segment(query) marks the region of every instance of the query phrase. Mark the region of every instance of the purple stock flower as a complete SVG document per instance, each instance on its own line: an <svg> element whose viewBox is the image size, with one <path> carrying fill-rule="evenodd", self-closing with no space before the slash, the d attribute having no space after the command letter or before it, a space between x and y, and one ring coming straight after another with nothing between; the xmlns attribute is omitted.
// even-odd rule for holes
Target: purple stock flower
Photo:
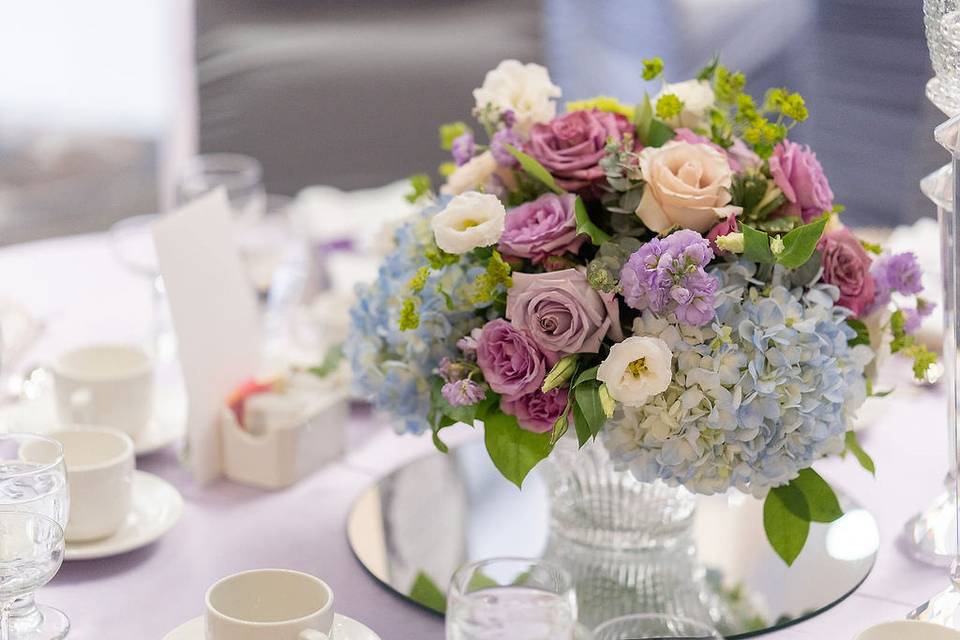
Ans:
<svg viewBox="0 0 960 640"><path fill-rule="evenodd" d="M917 304L916 308L902 308L904 315L904 331L907 333L914 333L920 328L922 321L932 313L936 305L923 299L917 299Z"/></svg>
<svg viewBox="0 0 960 640"><path fill-rule="evenodd" d="M892 293L899 293L905 295L914 295L923 291L922 272L915 255L911 252L897 254L885 254L877 258L873 263L870 271L875 281L876 289L875 306L885 305L890 302Z"/></svg>
<svg viewBox="0 0 960 640"><path fill-rule="evenodd" d="M441 389L441 394L447 402L454 406L469 406L481 401L486 397L486 392L483 386L474 381L466 379L445 383Z"/></svg>
<svg viewBox="0 0 960 640"><path fill-rule="evenodd" d="M501 119L503 123L508 129L513 127L516 123L517 120L515 112L511 109L507 109L501 113Z"/></svg>
<svg viewBox="0 0 960 640"><path fill-rule="evenodd" d="M490 149L498 165L505 167L512 168L518 166L519 164L515 157L507 150L505 145L509 145L520 150L522 143L522 138L515 132L511 128L498 130L493 136L490 143Z"/></svg>
<svg viewBox="0 0 960 640"><path fill-rule="evenodd" d="M457 166L461 166L467 163L474 156L476 147L474 137L472 133L468 131L455 138L452 142L451 151L454 161Z"/></svg>
<svg viewBox="0 0 960 640"><path fill-rule="evenodd" d="M715 316L714 297L720 281L706 273L704 267L715 257L707 240L695 231L684 228L662 239L654 238L632 254L620 273L624 299L630 307L640 310L648 309L661 317L673 312L680 322L696 326L708 325Z"/></svg>

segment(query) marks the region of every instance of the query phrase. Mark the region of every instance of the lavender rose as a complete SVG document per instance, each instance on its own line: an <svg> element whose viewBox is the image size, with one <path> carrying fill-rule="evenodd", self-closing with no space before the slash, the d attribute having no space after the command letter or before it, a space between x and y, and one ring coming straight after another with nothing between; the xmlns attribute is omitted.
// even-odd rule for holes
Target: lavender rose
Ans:
<svg viewBox="0 0 960 640"><path fill-rule="evenodd" d="M527 394L539 389L546 375L548 364L547 357L540 350L532 338L503 319L497 319L487 323L483 328L477 342L477 362L487 382L492 389L506 397L511 398Z"/></svg>
<svg viewBox="0 0 960 640"><path fill-rule="evenodd" d="M780 188L788 202L781 210L782 215L798 215L807 223L832 207L834 195L822 168L814 153L807 147L789 141L785 141L777 145L769 161L770 171L776 185Z"/></svg>
<svg viewBox="0 0 960 640"><path fill-rule="evenodd" d="M560 116L545 124L539 124L533 127L526 149L537 160L555 177L559 186L568 191L580 191L604 179L604 171L598 164L605 154L605 148L608 138L620 141L624 134L632 129L630 122L623 115L593 110L579 110Z"/></svg>
<svg viewBox="0 0 960 640"><path fill-rule="evenodd" d="M584 352L597 353L603 338L609 333L614 340L622 340L623 336L619 318L619 307L613 295L603 295L591 287L583 273L574 268L540 274L513 273L513 286L508 290L506 313L512 324L527 333L544 352L567 354Z"/></svg>
<svg viewBox="0 0 960 640"><path fill-rule="evenodd" d="M875 283L870 273L871 259L855 236L845 226L838 229L828 231L822 236L818 244L818 249L822 253L823 281L838 287L840 291L838 304L851 310L855 316L860 316L872 306L875 296Z"/></svg>
<svg viewBox="0 0 960 640"><path fill-rule="evenodd" d="M568 390L564 388L555 388L545 394L538 390L526 395L510 399L501 398L500 406L502 411L516 417L520 426L525 429L537 433L544 433L550 431L556 421L565 411L568 399Z"/></svg>
<svg viewBox="0 0 960 640"><path fill-rule="evenodd" d="M501 235L499 247L501 253L515 257L531 259L537 264L550 255L578 251L586 237L577 235L574 209L576 196L569 194L559 196L548 192L537 199L512 209L507 214L504 233Z"/></svg>

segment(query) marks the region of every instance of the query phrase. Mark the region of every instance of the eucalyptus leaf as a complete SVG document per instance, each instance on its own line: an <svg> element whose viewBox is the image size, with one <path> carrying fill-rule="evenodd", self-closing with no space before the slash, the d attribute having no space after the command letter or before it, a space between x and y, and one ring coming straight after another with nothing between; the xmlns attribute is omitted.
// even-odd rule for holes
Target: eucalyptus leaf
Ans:
<svg viewBox="0 0 960 640"><path fill-rule="evenodd" d="M496 467L505 477L519 488L530 471L549 454L552 448L550 441L550 433L535 433L521 428L515 417L497 411L485 418L485 443L488 454Z"/></svg>
<svg viewBox="0 0 960 640"><path fill-rule="evenodd" d="M508 144L503 145L508 151L512 155L516 158L525 172L531 177L540 182L553 192L561 195L567 193L557 185L553 177L545 167L532 157Z"/></svg>
<svg viewBox="0 0 960 640"><path fill-rule="evenodd" d="M772 547L788 566L792 565L802 550L809 535L810 521L808 509L805 517L796 513L803 514L806 504L803 493L797 488L791 485L770 489L763 506L763 521L765 533Z"/></svg>

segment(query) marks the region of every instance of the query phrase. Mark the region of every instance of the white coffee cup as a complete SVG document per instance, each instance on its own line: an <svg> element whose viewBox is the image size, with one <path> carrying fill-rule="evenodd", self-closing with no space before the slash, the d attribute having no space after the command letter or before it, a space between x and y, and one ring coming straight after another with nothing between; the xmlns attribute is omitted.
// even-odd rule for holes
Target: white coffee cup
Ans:
<svg viewBox="0 0 960 640"><path fill-rule="evenodd" d="M329 640L334 620L333 593L328 585L316 577L296 571L279 569L262 569L238 573L222 579L210 587L206 594L206 613L205 618L206 640Z"/></svg>
<svg viewBox="0 0 960 640"><path fill-rule="evenodd" d="M106 427L78 427L74 429L55 432L50 436L62 444L67 472L71 508L65 535L67 541L80 542L101 539L116 533L124 523L131 509L133 476L135 465L133 442L127 434L119 430Z"/></svg>
<svg viewBox="0 0 960 640"><path fill-rule="evenodd" d="M925 622L910 620L900 620L902 621L887 622L871 627L857 635L855 640L960 640L960 632L943 626Z"/></svg>
<svg viewBox="0 0 960 640"><path fill-rule="evenodd" d="M101 344L82 347L61 354L52 364L60 421L66 424L95 424L117 428L136 438L148 424L153 411L153 365L150 356L141 348L130 345Z"/></svg>

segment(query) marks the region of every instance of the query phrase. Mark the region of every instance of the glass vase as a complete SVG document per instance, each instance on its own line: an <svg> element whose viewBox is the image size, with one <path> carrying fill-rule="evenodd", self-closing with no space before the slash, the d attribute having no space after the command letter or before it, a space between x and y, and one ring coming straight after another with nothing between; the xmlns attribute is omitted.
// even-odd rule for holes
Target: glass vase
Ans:
<svg viewBox="0 0 960 640"><path fill-rule="evenodd" d="M659 481L651 483L640 482L627 471L616 470L602 441L591 441L578 451L576 438L569 432L556 445L551 455L544 462L542 468L550 499L551 534L589 547L641 550L662 550L692 544L692 531L695 503L694 495L681 487L670 487Z"/></svg>

